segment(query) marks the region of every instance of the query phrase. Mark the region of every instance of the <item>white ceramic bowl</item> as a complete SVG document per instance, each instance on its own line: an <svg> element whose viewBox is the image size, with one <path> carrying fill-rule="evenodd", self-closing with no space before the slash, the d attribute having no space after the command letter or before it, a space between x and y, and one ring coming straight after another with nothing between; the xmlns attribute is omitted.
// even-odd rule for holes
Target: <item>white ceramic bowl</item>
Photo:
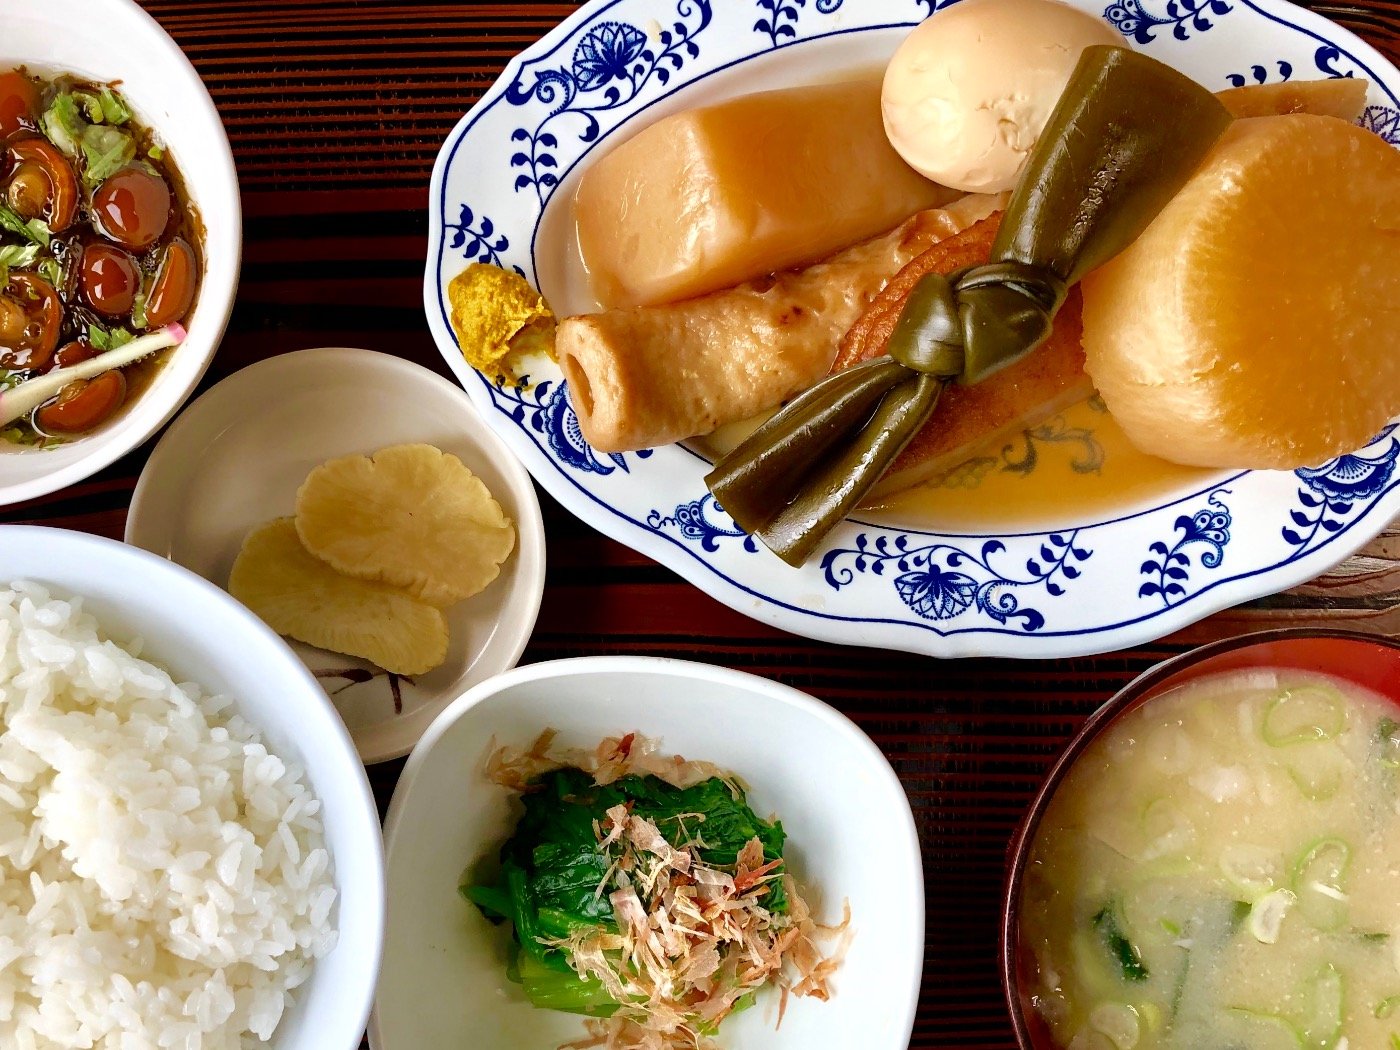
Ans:
<svg viewBox="0 0 1400 1050"><path fill-rule="evenodd" d="M83 595L85 607L118 637L142 636L146 655L178 675L235 698L237 710L262 731L271 749L300 761L323 805L323 817L339 898L333 914L340 932L337 947L317 964L269 1044L270 1050L352 1050L359 1046L374 989L383 932L383 861L376 809L365 776L348 735L319 685L281 640L232 598L192 573L148 553L109 540L61 530L22 526L0 526L0 580L30 579L65 595Z"/></svg>
<svg viewBox="0 0 1400 1050"><path fill-rule="evenodd" d="M178 167L205 225L204 262L196 307L185 323L190 335L160 371L154 383L114 421L93 434L53 449L0 451L0 507L47 494L87 478L137 447L170 419L198 384L218 347L232 308L237 284L241 249L241 209L233 157L221 120L199 76L173 40L132 0L46 0L6 4L0 42L0 69L23 65L40 72L74 72L98 82L118 81L142 123L154 129Z"/></svg>
<svg viewBox="0 0 1400 1050"><path fill-rule="evenodd" d="M405 756L436 716L464 690L514 666L527 644L541 604L545 574L545 537L538 500L530 477L457 385L407 360L358 348L321 348L280 355L244 368L199 397L165 433L150 456L133 495L124 540L170 559L223 587L244 539L253 528L294 511L297 492L309 473L326 460L403 443L426 442L460 458L486 485L516 526L516 548L486 589L446 611L451 640L443 665L413 679L390 676L371 664L295 642L292 648L324 683L366 763Z"/></svg>
<svg viewBox="0 0 1400 1050"><path fill-rule="evenodd" d="M464 869L496 851L513 829L516 800L481 776L482 759L493 743L529 743L545 727L558 729L560 746L594 747L603 737L635 731L660 740L663 751L715 763L746 780L756 812L779 815L789 836L786 857L820 919L840 919L843 898L850 901L855 936L829 1002L793 998L780 1028L774 1030L776 995L764 994L758 1007L725 1022L720 1035L726 1050L903 1050L908 1045L922 972L924 916L920 852L908 800L885 758L848 719L799 691L748 674L679 661L631 657L595 657L524 666L475 688L456 700L429 728L403 771L386 823L389 905L384 964L369 1036L374 1050L470 1047L474 1050L548 1050L583 1033L578 1017L532 1008L503 974L507 937L456 893Z"/></svg>

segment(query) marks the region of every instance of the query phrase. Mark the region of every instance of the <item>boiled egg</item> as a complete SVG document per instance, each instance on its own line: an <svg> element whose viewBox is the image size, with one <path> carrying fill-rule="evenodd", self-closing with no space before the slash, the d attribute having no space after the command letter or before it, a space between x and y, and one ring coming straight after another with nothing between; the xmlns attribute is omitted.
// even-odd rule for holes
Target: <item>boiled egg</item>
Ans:
<svg viewBox="0 0 1400 1050"><path fill-rule="evenodd" d="M882 113L889 141L909 165L933 181L961 191L993 193L1012 189L1085 47L1101 44L1124 46L1123 37L1102 19L1055 0L961 0L918 25L896 51L883 80Z"/></svg>

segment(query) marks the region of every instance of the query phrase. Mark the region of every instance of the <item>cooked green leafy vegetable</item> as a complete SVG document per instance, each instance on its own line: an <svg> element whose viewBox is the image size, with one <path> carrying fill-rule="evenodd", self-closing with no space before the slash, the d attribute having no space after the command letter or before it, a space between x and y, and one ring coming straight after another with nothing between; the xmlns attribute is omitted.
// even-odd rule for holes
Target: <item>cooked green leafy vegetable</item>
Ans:
<svg viewBox="0 0 1400 1050"><path fill-rule="evenodd" d="M47 137L63 152L70 157L76 157L84 129L88 125L73 93L66 92L57 94L41 119L43 129Z"/></svg>
<svg viewBox="0 0 1400 1050"><path fill-rule="evenodd" d="M491 885L463 885L461 893L491 917L512 921L518 947L540 962L555 963L544 974L573 973L561 949L548 943L587 930L619 931L608 886L614 859L610 851L600 850L595 824L615 807L625 807L632 816L652 821L674 848L693 844L699 861L719 869L732 868L744 847L754 838L762 842L764 862L781 862L785 834L780 823L762 821L733 786L715 777L683 790L652 776L628 776L602 787L585 771L573 767L546 774L537 782L537 790L522 796L526 811L501 852L501 876ZM541 990L525 980L535 970L520 973L527 997L537 1005L572 1009L539 1001L542 990L550 1000L560 998L559 982L551 975ZM781 881L768 883L767 910L784 915L789 907ZM597 1013L597 998L580 990L578 1001L587 1013ZM603 1003L615 1009L616 1003L604 996Z"/></svg>
<svg viewBox="0 0 1400 1050"><path fill-rule="evenodd" d="M116 128L99 125L91 125L83 130L81 144L86 162L83 172L84 180L91 185L98 184L130 163L135 158L136 146L133 137L127 132Z"/></svg>
<svg viewBox="0 0 1400 1050"><path fill-rule="evenodd" d="M22 268L30 265L38 258L39 246L33 243L25 245L0 245L0 266Z"/></svg>
<svg viewBox="0 0 1400 1050"><path fill-rule="evenodd" d="M83 182L91 189L135 160L137 148L135 137L121 126L132 119L132 111L120 94L105 86L98 91L64 91L56 95L41 119L45 134L65 155L75 159L81 154L84 162L79 169Z"/></svg>
<svg viewBox="0 0 1400 1050"><path fill-rule="evenodd" d="M132 112L124 98L108 86L102 86L99 91L99 101L103 117L108 124L115 125L121 125L126 123L132 118Z"/></svg>
<svg viewBox="0 0 1400 1050"><path fill-rule="evenodd" d="M116 349L132 341L134 337L130 331L122 327L115 327L107 328L95 323L89 323L87 329L87 340L94 349L100 352Z"/></svg>
<svg viewBox="0 0 1400 1050"><path fill-rule="evenodd" d="M644 1031L656 1046L702 1048L724 1018L752 1004L755 990L772 980L782 981L793 993L826 996L826 977L836 964L815 949L816 927L787 875L782 857L786 838L781 822L758 817L741 787L725 776L697 774L699 767L687 763L687 775L671 777L664 763L602 763L602 772L571 766L541 769L539 746L527 754L535 762L497 781L523 789L523 814L499 854L499 871L488 880L466 879L459 892L490 919L511 923L513 951L506 972L535 1006L588 1015L596 1033L623 1042ZM624 757L635 738L615 741ZM799 979L790 982L783 970L791 964Z"/></svg>
<svg viewBox="0 0 1400 1050"><path fill-rule="evenodd" d="M39 219L26 220L7 205L0 204L0 228L16 234L32 244L47 248L51 239L51 232L47 224Z"/></svg>
<svg viewBox="0 0 1400 1050"><path fill-rule="evenodd" d="M0 246L0 290L7 285L10 268L23 268L31 265L36 261L41 246L31 243L22 245L5 244Z"/></svg>

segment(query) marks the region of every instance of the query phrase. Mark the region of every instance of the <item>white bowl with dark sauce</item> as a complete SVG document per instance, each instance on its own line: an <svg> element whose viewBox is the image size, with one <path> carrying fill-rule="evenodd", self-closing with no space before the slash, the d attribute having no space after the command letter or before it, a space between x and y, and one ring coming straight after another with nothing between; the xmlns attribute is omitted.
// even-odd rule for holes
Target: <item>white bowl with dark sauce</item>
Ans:
<svg viewBox="0 0 1400 1050"><path fill-rule="evenodd" d="M198 384L218 347L234 301L241 250L241 210L236 173L225 129L203 82L176 43L133 0L50 0L42 4L17 5L6 15L6 31L0 39L0 73L18 68L46 79L68 75L93 85L113 85L132 110L131 126L150 130L149 139L139 137L133 170L147 163L163 172L177 170L185 191L175 190L169 227L157 242L130 245L131 257L146 260L148 293L157 255L178 232L192 243L198 271L197 294L181 321L188 334L183 343L139 368L120 410L88 432L70 434L38 448L10 441L0 444L0 506L35 499L86 479L136 448L175 414ZM19 167L11 135L1 144L6 154L0 168L0 191L7 190ZM79 177L80 209L89 207L96 189ZM189 219L178 220L182 195L192 206ZM109 319L113 328L131 325L128 315ZM91 304L70 284L72 300ZM64 343L73 335L73 325L67 326ZM149 146L159 147L148 159Z"/></svg>

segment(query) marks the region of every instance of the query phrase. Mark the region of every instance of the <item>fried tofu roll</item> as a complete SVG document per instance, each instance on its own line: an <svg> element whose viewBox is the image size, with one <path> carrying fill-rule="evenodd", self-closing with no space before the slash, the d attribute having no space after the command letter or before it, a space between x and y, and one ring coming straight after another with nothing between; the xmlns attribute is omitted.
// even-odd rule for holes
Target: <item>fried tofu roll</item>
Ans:
<svg viewBox="0 0 1400 1050"><path fill-rule="evenodd" d="M778 405L828 374L841 339L895 273L929 248L991 213L1001 202L997 196L966 197L948 208L922 211L892 232L854 246L819 264L671 305L614 310L566 319L558 326L556 351L585 440L601 452L633 451L710 433L722 424L746 420Z"/></svg>

